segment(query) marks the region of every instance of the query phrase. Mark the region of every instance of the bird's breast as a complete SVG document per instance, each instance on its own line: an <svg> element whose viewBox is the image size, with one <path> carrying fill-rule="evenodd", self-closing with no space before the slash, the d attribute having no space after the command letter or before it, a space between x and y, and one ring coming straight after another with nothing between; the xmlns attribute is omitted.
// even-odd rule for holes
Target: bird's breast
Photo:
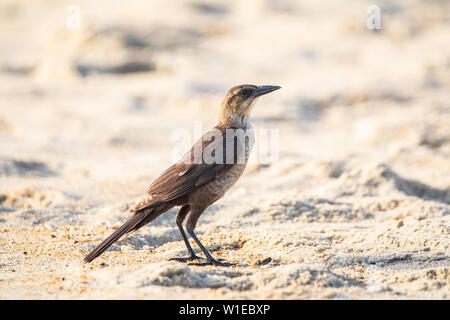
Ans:
<svg viewBox="0 0 450 320"><path fill-rule="evenodd" d="M242 175L244 173L250 154L255 142L255 136L253 128L249 123L245 129L245 133L236 135L237 137L237 150L233 150L238 153L236 159L235 157L236 162L232 164L232 167L224 174L216 179L205 186L205 191L209 191L213 193L218 195L222 195L236 183Z"/></svg>
<svg viewBox="0 0 450 320"><path fill-rule="evenodd" d="M194 192L190 197L190 201L198 204L201 203L208 205L214 202L220 198L237 182L244 172L252 149L255 142L255 136L253 128L250 123L244 128L244 134L241 132L235 133L235 147L233 151L237 153L237 157L228 157L235 160L231 163L227 162L227 164L231 164L231 167L223 174ZM231 152L231 149L227 149L226 153Z"/></svg>
<svg viewBox="0 0 450 320"><path fill-rule="evenodd" d="M199 189L198 192L200 194L204 197L206 196L211 197L211 200L216 200L224 195L239 179L242 175L245 169L246 164L234 164L226 173Z"/></svg>

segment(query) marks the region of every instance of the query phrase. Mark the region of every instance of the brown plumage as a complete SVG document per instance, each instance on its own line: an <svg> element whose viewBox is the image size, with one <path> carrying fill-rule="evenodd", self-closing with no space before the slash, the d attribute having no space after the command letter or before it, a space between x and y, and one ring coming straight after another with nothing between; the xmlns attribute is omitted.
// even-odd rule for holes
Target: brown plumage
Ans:
<svg viewBox="0 0 450 320"><path fill-rule="evenodd" d="M181 206L176 221L190 255L186 258L173 258L178 261L188 261L198 259L189 243L182 224L189 212L190 213L186 226L187 230L205 255L207 260L206 264L223 265L231 265L226 263L215 260L197 238L194 231L198 219L207 207L222 197L225 193L241 176L245 168L254 140L253 130L248 117L253 107L255 99L260 96L281 88L277 86L266 86L240 85L230 89L222 102L218 125L207 132L196 142L190 151L183 156L181 160L171 166L158 177L150 186L147 193L147 197L132 209L133 215L120 227L85 257L85 262L90 262L104 252L107 248L124 235L138 229L154 220L160 215L175 206Z"/></svg>

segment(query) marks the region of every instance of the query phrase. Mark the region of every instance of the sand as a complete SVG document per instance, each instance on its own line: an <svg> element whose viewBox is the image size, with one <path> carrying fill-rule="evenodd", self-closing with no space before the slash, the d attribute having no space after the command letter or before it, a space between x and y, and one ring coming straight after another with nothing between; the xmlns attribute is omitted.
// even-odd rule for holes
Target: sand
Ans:
<svg viewBox="0 0 450 320"><path fill-rule="evenodd" d="M81 29L66 28L70 2L3 0L0 6L0 272L0 299L449 299L450 252L450 3L446 1L380 1L384 28L376 33L366 28L368 1L131 1L126 6L120 1L76 1L81 11ZM191 144L200 123L203 131L215 125L219 103L229 87L243 83L281 85L282 89L260 99L252 114L255 128L278 133L278 154L264 163L253 161L234 188L205 212L195 231L214 257L237 263L235 267L195 266L168 260L187 254L175 221L176 209L120 241L91 264L81 262L85 254L129 217L129 208L144 196L146 188L173 160L177 148L173 132L188 132Z"/></svg>

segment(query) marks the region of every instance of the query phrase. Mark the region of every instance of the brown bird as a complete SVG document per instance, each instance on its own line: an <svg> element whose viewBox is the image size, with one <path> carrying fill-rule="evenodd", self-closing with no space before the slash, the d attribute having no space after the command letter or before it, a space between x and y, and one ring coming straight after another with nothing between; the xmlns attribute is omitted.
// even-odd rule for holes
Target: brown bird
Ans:
<svg viewBox="0 0 450 320"><path fill-rule="evenodd" d="M183 156L181 160L171 166L158 177L150 186L147 193L147 197L132 209L133 215L121 226L85 257L84 262L90 262L101 254L116 241L124 235L136 230L156 219L161 214L176 206L181 206L176 218L176 222L184 241L190 256L185 258L176 258L170 259L184 262L200 259L192 249L182 225L186 217L190 213L185 227L206 257L206 264L228 266L232 264L214 259L205 247L201 244L194 231L199 218L206 208L219 199L234 185L244 172L254 141L254 135L252 125L249 119L249 115L254 105L256 98L281 88L277 86L239 85L230 89L221 104L218 124L212 129L205 133L194 145L190 151Z"/></svg>

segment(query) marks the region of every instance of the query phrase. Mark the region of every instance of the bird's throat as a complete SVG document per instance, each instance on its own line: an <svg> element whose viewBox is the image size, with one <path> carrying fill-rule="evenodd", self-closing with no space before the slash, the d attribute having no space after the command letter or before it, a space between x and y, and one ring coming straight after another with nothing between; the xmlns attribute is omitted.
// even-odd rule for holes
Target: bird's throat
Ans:
<svg viewBox="0 0 450 320"><path fill-rule="evenodd" d="M223 108L219 116L219 125L228 128L246 128L249 120L249 117L246 115L242 116L235 112L228 110L230 109Z"/></svg>

